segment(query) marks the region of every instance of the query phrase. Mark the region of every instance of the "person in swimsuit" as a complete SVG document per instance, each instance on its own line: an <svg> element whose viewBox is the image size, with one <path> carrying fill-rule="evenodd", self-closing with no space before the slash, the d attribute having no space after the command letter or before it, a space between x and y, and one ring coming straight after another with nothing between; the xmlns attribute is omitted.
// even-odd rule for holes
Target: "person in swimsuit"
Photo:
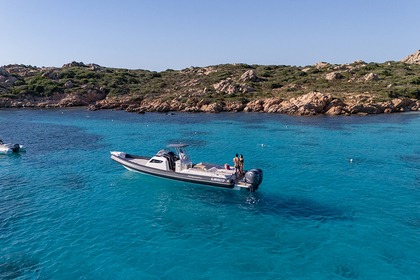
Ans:
<svg viewBox="0 0 420 280"><path fill-rule="evenodd" d="M233 159L234 166L235 170L235 174L237 175L240 167L240 164L238 155L237 153Z"/></svg>
<svg viewBox="0 0 420 280"><path fill-rule="evenodd" d="M244 161L243 155L241 153L239 160L239 171L241 175L243 175Z"/></svg>

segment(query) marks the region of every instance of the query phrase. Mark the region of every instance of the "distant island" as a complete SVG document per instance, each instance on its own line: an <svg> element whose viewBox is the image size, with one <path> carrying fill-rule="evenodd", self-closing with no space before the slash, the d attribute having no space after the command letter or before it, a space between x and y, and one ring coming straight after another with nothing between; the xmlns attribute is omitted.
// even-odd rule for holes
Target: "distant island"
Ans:
<svg viewBox="0 0 420 280"><path fill-rule="evenodd" d="M0 108L22 108L31 107L44 108L86 106L89 110L114 109L140 113L151 112L239 112L257 112L278 113L294 115L313 115L324 114L328 115L375 114L414 111L420 111L420 50L399 61L390 61L383 63L367 63L361 60L346 64L333 64L322 62L306 66L227 64L204 67L192 67L181 70L168 69L161 72L112 68L103 67L96 64L85 64L81 62L74 62L58 67L39 67L13 64L0 67Z"/></svg>

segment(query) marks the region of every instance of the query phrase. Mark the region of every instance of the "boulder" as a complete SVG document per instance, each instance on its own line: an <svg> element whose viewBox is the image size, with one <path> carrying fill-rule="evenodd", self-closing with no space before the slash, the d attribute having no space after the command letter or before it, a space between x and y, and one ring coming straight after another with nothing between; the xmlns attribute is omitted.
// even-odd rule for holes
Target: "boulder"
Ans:
<svg viewBox="0 0 420 280"><path fill-rule="evenodd" d="M187 112L193 113L200 112L200 108L199 108L196 106L189 106L185 108L184 111Z"/></svg>
<svg viewBox="0 0 420 280"><path fill-rule="evenodd" d="M79 95L72 94L68 95L60 101L59 101L57 105L60 107L64 107L81 106L88 106L86 105L90 104Z"/></svg>
<svg viewBox="0 0 420 280"><path fill-rule="evenodd" d="M209 74L217 72L217 69L214 67L210 66L208 67L200 68L195 72L199 75L209 75Z"/></svg>
<svg viewBox="0 0 420 280"><path fill-rule="evenodd" d="M378 75L374 73L368 73L370 74L366 74L364 77L364 80L367 81L378 81L379 79Z"/></svg>
<svg viewBox="0 0 420 280"><path fill-rule="evenodd" d="M339 72L333 72L326 74L325 78L328 80L335 80L343 78L343 75Z"/></svg>
<svg viewBox="0 0 420 280"><path fill-rule="evenodd" d="M342 100L338 99L334 99L326 106L325 110L325 114L328 115L338 115L345 114L346 112L345 108L346 106Z"/></svg>
<svg viewBox="0 0 420 280"><path fill-rule="evenodd" d="M232 101L230 102L226 102L226 103L223 108L223 111L234 112L238 112L243 111L246 106L242 103L238 101Z"/></svg>
<svg viewBox="0 0 420 280"><path fill-rule="evenodd" d="M420 111L420 100L416 100L411 108L412 111Z"/></svg>
<svg viewBox="0 0 420 280"><path fill-rule="evenodd" d="M89 70L96 71L101 69L102 67L100 65L92 63L85 65L90 68L89 69Z"/></svg>
<svg viewBox="0 0 420 280"><path fill-rule="evenodd" d="M255 70L251 69L252 70L248 70L242 74L239 80L241 82L258 82L264 80L258 77L257 76Z"/></svg>
<svg viewBox="0 0 420 280"><path fill-rule="evenodd" d="M264 112L271 113L277 112L280 107L280 105L283 100L280 98L268 98L264 100L263 109Z"/></svg>
<svg viewBox="0 0 420 280"><path fill-rule="evenodd" d="M325 68L330 66L332 65L326 62L319 62L315 64L314 65L316 69L318 69Z"/></svg>
<svg viewBox="0 0 420 280"><path fill-rule="evenodd" d="M145 111L154 112L167 112L171 111L171 107L169 102L161 99L156 99L152 100L144 100L141 102L142 106L142 107Z"/></svg>
<svg viewBox="0 0 420 280"><path fill-rule="evenodd" d="M0 75L0 86L6 87L10 87L14 85L14 83L18 80L17 78L13 76L7 75L6 76Z"/></svg>
<svg viewBox="0 0 420 280"><path fill-rule="evenodd" d="M79 62L73 61L73 62L66 64L65 64L61 67L65 68L78 67L86 67L86 66L83 62Z"/></svg>
<svg viewBox="0 0 420 280"><path fill-rule="evenodd" d="M347 64L341 64L339 65L338 65L334 67L333 66L333 70L349 70L353 69L353 67Z"/></svg>
<svg viewBox="0 0 420 280"><path fill-rule="evenodd" d="M354 64L365 64L365 61L361 60L357 60L352 63Z"/></svg>
<svg viewBox="0 0 420 280"><path fill-rule="evenodd" d="M70 80L68 81L64 84L65 89L66 88L72 88L74 86L72 81Z"/></svg>
<svg viewBox="0 0 420 280"><path fill-rule="evenodd" d="M183 103L175 99L173 100L172 100L170 104L171 110L172 111L183 111L185 109L186 105Z"/></svg>
<svg viewBox="0 0 420 280"><path fill-rule="evenodd" d="M279 104L279 108L277 109L277 113L287 114L292 115L296 115L297 113L298 107L294 104L291 102L287 100L284 101L283 101Z"/></svg>
<svg viewBox="0 0 420 280"><path fill-rule="evenodd" d="M219 113L219 112L223 111L223 106L221 104L217 103L212 103L210 104L206 104L202 106L201 105L200 111L204 112L215 113Z"/></svg>
<svg viewBox="0 0 420 280"><path fill-rule="evenodd" d="M391 101L391 106L389 107L394 107L395 109L395 111L400 111L402 112L407 111L411 111L416 105L416 100L414 100L407 98L396 98L392 100ZM416 110L415 108L414 111Z"/></svg>
<svg viewBox="0 0 420 280"><path fill-rule="evenodd" d="M2 67L0 67L0 87L12 87L14 84L18 79L14 76L12 75Z"/></svg>
<svg viewBox="0 0 420 280"><path fill-rule="evenodd" d="M244 109L245 112L259 112L263 111L264 107L264 100L262 99L257 99L252 101L248 103L247 103Z"/></svg>
<svg viewBox="0 0 420 280"><path fill-rule="evenodd" d="M348 112L351 114L367 115L368 114L376 114L383 113L385 109L381 106L379 106L376 104L356 104L354 105L349 105L347 108Z"/></svg>
<svg viewBox="0 0 420 280"><path fill-rule="evenodd" d="M332 98L331 94L324 94L320 92L310 92L307 94L303 95L296 98L292 98L289 102L298 109L296 112L298 115L314 115L324 113L328 104L331 102Z"/></svg>

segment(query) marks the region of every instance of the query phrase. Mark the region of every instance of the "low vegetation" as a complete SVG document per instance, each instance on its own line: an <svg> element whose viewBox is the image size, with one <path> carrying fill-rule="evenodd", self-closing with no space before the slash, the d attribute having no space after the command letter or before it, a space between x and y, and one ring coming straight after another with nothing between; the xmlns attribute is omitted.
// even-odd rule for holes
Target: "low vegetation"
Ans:
<svg viewBox="0 0 420 280"><path fill-rule="evenodd" d="M169 69L159 72L144 70L133 70L102 67L98 65L73 62L60 68L43 68L21 65L8 65L0 68L0 98L17 99L28 99L47 98L52 96L74 94L83 95L92 90L103 93L106 98L127 98L138 100L158 98L165 100L176 100L183 102L192 98L203 99L213 102L234 101L246 102L259 98L269 97L292 98L313 91L329 93L338 98L346 99L352 96L364 95L378 101L384 101L399 97L404 97L420 99L420 65L392 61L383 63L367 63L359 61L350 64L338 65L323 63L304 67L280 65L263 65L229 64L204 67L193 67L181 70L173 70ZM216 85L222 82L229 84L231 89L221 88ZM242 77L248 71L252 77Z"/></svg>

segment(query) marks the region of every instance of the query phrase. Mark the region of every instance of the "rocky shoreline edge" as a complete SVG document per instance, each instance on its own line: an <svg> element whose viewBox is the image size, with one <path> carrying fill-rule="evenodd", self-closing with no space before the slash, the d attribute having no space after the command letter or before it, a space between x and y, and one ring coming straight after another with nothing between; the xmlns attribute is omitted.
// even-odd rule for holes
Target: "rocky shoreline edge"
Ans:
<svg viewBox="0 0 420 280"><path fill-rule="evenodd" d="M164 100L159 98L148 100L133 100L129 98L106 98L99 92L92 90L89 94L77 95L56 96L39 100L18 100L6 98L0 98L0 108L62 108L79 106L86 106L90 111L105 109L123 110L136 113L157 112L165 113L172 112L187 112L196 113L203 112L208 113L231 112L254 112L275 113L291 115L306 116L318 115L322 114L327 115L355 115L382 114L415 111L420 111L420 100L405 98L396 98L389 101L381 102L375 102L368 96L353 96L353 99L344 101L329 94L318 92L311 92L301 96L287 100L280 98L263 98L257 99L244 103L238 101L226 102L210 102L204 99L198 100L193 98L183 102L176 100Z"/></svg>

